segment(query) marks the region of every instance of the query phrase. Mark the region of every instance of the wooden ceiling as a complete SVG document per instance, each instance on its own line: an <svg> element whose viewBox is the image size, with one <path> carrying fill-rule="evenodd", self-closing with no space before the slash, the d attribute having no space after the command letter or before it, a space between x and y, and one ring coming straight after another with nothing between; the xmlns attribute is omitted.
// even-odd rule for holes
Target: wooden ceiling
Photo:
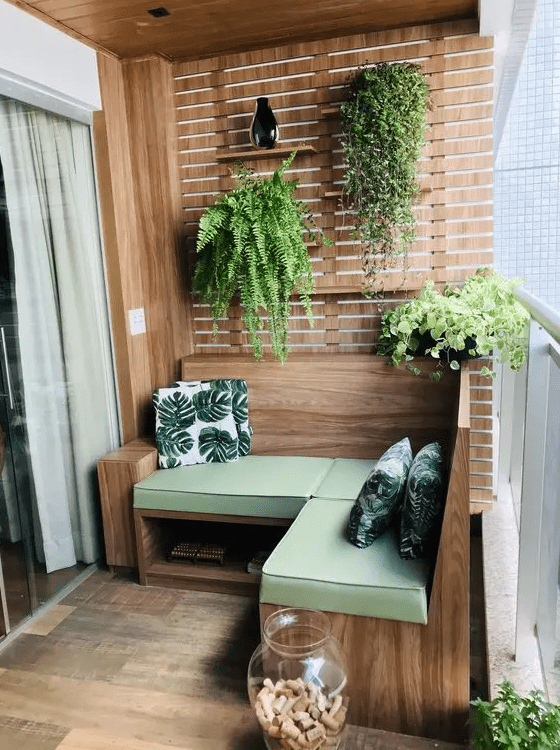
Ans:
<svg viewBox="0 0 560 750"><path fill-rule="evenodd" d="M193 59L363 32L432 22L477 17L478 0L25 0L7 0L12 3L90 45L122 58L132 58L155 53L174 59ZM155 18L147 11L163 6L170 14Z"/></svg>

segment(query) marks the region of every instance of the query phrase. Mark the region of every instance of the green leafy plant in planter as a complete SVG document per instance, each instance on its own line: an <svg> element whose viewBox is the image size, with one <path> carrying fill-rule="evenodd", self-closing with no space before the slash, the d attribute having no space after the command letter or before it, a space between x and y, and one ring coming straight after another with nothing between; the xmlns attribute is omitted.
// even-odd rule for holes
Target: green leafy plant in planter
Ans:
<svg viewBox="0 0 560 750"><path fill-rule="evenodd" d="M237 174L238 187L219 197L215 204L207 208L200 220L197 241L197 259L193 281L193 291L210 306L214 322L212 331L217 332L219 319L226 315L233 297L237 294L243 309L242 317L257 359L262 357L261 331L265 328L262 313L266 313L273 355L283 363L288 353L288 329L291 294L296 290L312 326L311 296L314 289L311 263L305 241L306 237L315 242L332 244L315 225L306 204L293 196L299 182L284 180L283 176L295 157L295 150L268 179L243 167Z"/></svg>
<svg viewBox="0 0 560 750"><path fill-rule="evenodd" d="M476 709L473 715L473 745L478 750L558 750L560 746L560 706L556 704L548 704L540 691L532 691L525 697L519 695L511 683L506 681L500 684L496 698L491 701L485 701L479 698L471 702Z"/></svg>
<svg viewBox="0 0 560 750"><path fill-rule="evenodd" d="M508 363L511 369L518 370L526 359L526 334L529 314L515 296L514 290L521 280L508 280L499 274L480 268L475 275L467 278L462 286L452 288L447 284L441 293L431 280L427 280L419 296L401 304L393 310L386 310L381 317L381 333L377 345L377 354L389 355L395 367L408 361L407 368L420 375L420 366L409 363L417 356L426 355L439 359L440 367L430 375L434 380L439 380L446 365L455 370L459 369L461 359L496 354L498 361ZM485 365L480 371L482 375L494 376Z"/></svg>
<svg viewBox="0 0 560 750"><path fill-rule="evenodd" d="M377 273L395 264L395 256L406 254L407 247L414 237L413 205L418 192L416 163L420 157L425 140L426 110L430 105L428 81L417 64L405 63L381 63L362 69L348 87L348 96L341 106L342 122L342 140L346 164L344 194L347 198L355 215L354 237L362 243L362 262L365 275L365 293L374 293Z"/></svg>

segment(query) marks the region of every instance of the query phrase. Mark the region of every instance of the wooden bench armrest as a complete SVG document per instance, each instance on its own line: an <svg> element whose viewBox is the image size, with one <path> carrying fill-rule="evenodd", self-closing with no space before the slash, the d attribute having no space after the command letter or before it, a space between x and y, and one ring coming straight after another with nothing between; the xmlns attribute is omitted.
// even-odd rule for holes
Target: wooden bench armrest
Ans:
<svg viewBox="0 0 560 750"><path fill-rule="evenodd" d="M134 532L133 507L133 485L147 477L157 469L157 450L154 442L144 438L137 438L99 460L97 464L107 563L109 566L133 568L137 567L136 546Z"/></svg>

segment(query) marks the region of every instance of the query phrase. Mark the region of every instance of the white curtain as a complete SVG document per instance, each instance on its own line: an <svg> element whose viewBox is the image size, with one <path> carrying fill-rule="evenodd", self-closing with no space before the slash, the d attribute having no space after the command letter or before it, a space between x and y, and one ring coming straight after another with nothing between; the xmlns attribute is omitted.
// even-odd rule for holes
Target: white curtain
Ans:
<svg viewBox="0 0 560 750"><path fill-rule="evenodd" d="M118 427L101 250L95 196L89 127L14 101L0 98L0 157L3 167L11 237L14 255L17 313L26 423L40 530L36 529L36 541L41 537L47 572L74 565L78 560L91 564L100 554L95 474L96 460L118 444Z"/></svg>

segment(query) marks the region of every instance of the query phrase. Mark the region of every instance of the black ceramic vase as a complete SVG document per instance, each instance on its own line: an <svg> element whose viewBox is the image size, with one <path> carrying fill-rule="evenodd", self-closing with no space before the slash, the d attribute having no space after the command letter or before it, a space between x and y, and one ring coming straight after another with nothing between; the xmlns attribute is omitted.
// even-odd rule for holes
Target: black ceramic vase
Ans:
<svg viewBox="0 0 560 750"><path fill-rule="evenodd" d="M257 103L250 130L250 138L253 145L258 148L269 149L273 148L278 140L279 132L276 119L266 97L258 97Z"/></svg>

